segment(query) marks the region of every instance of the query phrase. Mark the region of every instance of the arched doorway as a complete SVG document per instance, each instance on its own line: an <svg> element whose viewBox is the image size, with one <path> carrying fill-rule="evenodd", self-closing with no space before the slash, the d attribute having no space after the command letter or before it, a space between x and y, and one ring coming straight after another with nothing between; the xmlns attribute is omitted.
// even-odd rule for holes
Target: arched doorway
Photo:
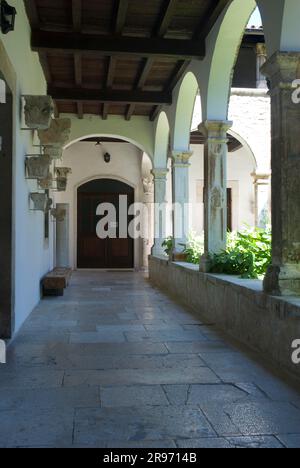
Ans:
<svg viewBox="0 0 300 468"><path fill-rule="evenodd" d="M1 274L0 287L0 338L8 339L11 338L14 328L13 279L13 272L12 223L13 204L12 191L13 163L12 147L13 147L12 135L13 129L13 102L12 93L0 72L1 93L0 106L0 172L1 176L0 191L1 206L0 215L0 270Z"/></svg>
<svg viewBox="0 0 300 468"><path fill-rule="evenodd" d="M78 188L77 199L77 264L78 268L94 269L130 269L134 267L134 240L128 234L128 228L131 218L127 215L128 209L134 202L134 189L125 183L114 179L97 179L84 184ZM97 233L97 226L99 226L99 222L107 217L107 211L103 204L109 204L114 208L116 216L116 220L105 225L105 230L112 229L116 235L107 235L105 238ZM124 226L120 226L120 216L122 216L122 220L126 219L125 233ZM104 207L102 215L98 214L100 205Z"/></svg>

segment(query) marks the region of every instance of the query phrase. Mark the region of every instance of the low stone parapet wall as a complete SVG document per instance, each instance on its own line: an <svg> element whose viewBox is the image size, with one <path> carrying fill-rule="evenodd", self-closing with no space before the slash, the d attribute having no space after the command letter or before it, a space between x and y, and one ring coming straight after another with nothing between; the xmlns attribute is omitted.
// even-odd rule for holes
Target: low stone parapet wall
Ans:
<svg viewBox="0 0 300 468"><path fill-rule="evenodd" d="M300 378L300 365L293 362L296 353L292 346L295 340L300 340L300 298L285 298L269 296L262 292L262 282L257 280L245 280L235 277L224 275L205 274L198 271L198 267L181 263L174 263L164 259L154 257L150 257L149 264L150 281L155 285L167 291L195 310L201 318L210 323L214 323L219 328L241 342L261 353L263 358L270 361L284 370Z"/></svg>

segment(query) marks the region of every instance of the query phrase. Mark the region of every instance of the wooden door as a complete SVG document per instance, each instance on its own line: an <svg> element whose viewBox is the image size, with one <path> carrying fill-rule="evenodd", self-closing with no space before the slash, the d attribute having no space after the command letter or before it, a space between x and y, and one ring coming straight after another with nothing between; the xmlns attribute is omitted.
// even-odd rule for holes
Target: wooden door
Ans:
<svg viewBox="0 0 300 468"><path fill-rule="evenodd" d="M134 201L134 190L125 184L117 181L105 179L93 181L81 187L78 191L78 268L111 269L134 268L134 240L128 236L128 230L126 238L120 238L119 225L119 201L120 195L127 195L127 213L129 207ZM103 216L97 215L97 209L101 203L109 203L114 206L117 214L116 221L116 238L99 238L96 231L97 225L100 220L105 217L106 212ZM127 217L127 227L132 219Z"/></svg>

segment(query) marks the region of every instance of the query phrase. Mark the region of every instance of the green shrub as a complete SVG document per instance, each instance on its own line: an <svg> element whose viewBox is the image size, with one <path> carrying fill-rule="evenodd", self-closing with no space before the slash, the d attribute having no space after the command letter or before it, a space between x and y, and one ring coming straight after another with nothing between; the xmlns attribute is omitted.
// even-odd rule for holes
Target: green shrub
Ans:
<svg viewBox="0 0 300 468"><path fill-rule="evenodd" d="M172 238L171 236L164 240L163 244L162 242L162 247L163 247L165 252L168 256L172 253L173 247L173 236Z"/></svg>
<svg viewBox="0 0 300 468"><path fill-rule="evenodd" d="M201 237L197 237L195 233L191 232L189 236L187 244L183 247L185 247L184 252L186 255L186 261L189 263L195 264L199 264L201 255L203 255L203 240Z"/></svg>
<svg viewBox="0 0 300 468"><path fill-rule="evenodd" d="M216 273L222 273L236 275L240 275L244 278L258 278L266 273L268 267L271 262L271 230L269 229L250 228L244 231L229 235L227 250L217 255L215 254L211 256L212 264L211 272Z"/></svg>

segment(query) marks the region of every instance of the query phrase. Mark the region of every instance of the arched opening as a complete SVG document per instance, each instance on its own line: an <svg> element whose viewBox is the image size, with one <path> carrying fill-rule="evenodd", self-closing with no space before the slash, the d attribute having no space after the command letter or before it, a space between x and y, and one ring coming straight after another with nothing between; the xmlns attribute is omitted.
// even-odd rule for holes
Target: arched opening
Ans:
<svg viewBox="0 0 300 468"><path fill-rule="evenodd" d="M195 76L192 72L188 72L182 82L179 91L177 102L175 120L173 139L173 149L177 151L181 150L186 151L189 147L190 134L194 113L195 103L199 87L198 82Z"/></svg>
<svg viewBox="0 0 300 468"><path fill-rule="evenodd" d="M151 205L153 196L153 179L151 172L153 165L152 159L135 144L125 140L119 135L110 136L100 134L91 136L90 133L82 139L66 147L64 151L62 165L72 170L68 178L68 184L65 192L56 194L55 198L56 204L67 212L65 227L60 223L56 223L56 266L78 268L134 268L138 270L148 266L145 261L148 257L153 240L152 231L153 217L149 210L149 221L146 215L146 209L143 213L143 229L147 222L150 226L147 240L138 235L132 240L124 240L117 234L117 240L107 241L98 240L94 224L91 229L90 236L83 237L82 232L82 226L79 222L83 205L82 199L89 199L84 206L88 209L95 225L95 219L99 222L100 218L96 216L95 203L103 197L106 193L101 181L106 180L114 181L113 193L110 194L112 205L116 206L116 199L120 196L128 194L128 189L124 191L124 187L130 187L130 206L134 201L138 204L145 201ZM81 188L97 180L98 187L95 192L96 196L94 202L92 196L81 194ZM98 249L95 255L90 254L90 261L84 253L83 249L89 249L90 253ZM122 205L122 212L126 214L129 206ZM103 249L105 250L107 256L103 256ZM109 155L109 160L105 157Z"/></svg>
<svg viewBox="0 0 300 468"><path fill-rule="evenodd" d="M206 67L205 67L207 75L203 74L203 86L207 88L204 97L204 118L211 120L223 120L227 118L229 96L232 79L232 74L245 28L250 17L257 5L255 0L234 0L228 8L220 24L220 27L214 32L215 38L211 37L210 45L211 49L207 51Z"/></svg>
<svg viewBox="0 0 300 468"><path fill-rule="evenodd" d="M117 180L104 178L93 180L82 185L77 190L77 267L89 269L118 269L127 268L129 269L134 267L134 240L129 234L129 224L131 219L128 215L129 208L134 202L134 189L129 185Z"/></svg>
<svg viewBox="0 0 300 468"><path fill-rule="evenodd" d="M165 112L161 112L158 119L156 128L155 137L154 163L155 168L166 168L167 163L169 142L170 132L170 127L169 122L167 116Z"/></svg>
<svg viewBox="0 0 300 468"><path fill-rule="evenodd" d="M0 193L1 204L0 217L0 269L1 273L0 290L0 338L7 339L11 337L14 329L14 312L13 289L13 243L12 239L13 233L12 227L13 203L13 195L12 195L13 181L13 100L11 91L2 77L0 72L0 86L1 90L0 111L0 172L1 176Z"/></svg>

